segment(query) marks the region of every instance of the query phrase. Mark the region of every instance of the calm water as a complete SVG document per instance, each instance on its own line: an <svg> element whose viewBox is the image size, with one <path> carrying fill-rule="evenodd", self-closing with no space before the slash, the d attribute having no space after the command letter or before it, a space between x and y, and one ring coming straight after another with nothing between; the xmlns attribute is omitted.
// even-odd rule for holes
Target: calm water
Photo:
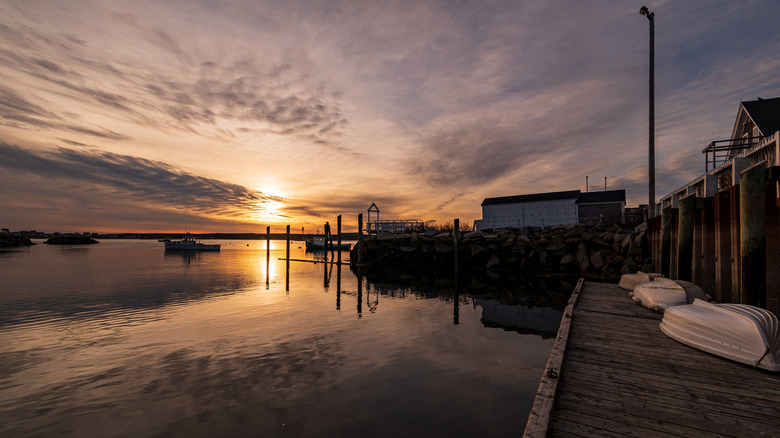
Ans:
<svg viewBox="0 0 780 438"><path fill-rule="evenodd" d="M340 271L332 265L292 262L287 276L284 242L272 242L268 266L264 241L221 241L221 252L182 255L166 253L157 241L105 240L97 245L74 247L39 245L24 249L0 251L0 437L72 435L80 437L143 436L361 436L516 436L522 432L561 314L555 309L502 303L483 296L450 293L433 285L419 288L408 274L401 283L373 283L363 278L361 285L346 264ZM312 260L316 257L294 242L291 258Z"/></svg>

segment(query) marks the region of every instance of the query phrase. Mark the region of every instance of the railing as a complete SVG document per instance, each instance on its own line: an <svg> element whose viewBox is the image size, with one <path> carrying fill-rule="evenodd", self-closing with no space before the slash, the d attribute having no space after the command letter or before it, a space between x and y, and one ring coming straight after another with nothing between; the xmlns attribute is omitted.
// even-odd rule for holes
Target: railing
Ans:
<svg viewBox="0 0 780 438"><path fill-rule="evenodd" d="M425 229L424 223L418 220L378 220L374 221L366 222L366 230L367 234L390 233L403 233L411 231L424 231Z"/></svg>
<svg viewBox="0 0 780 438"><path fill-rule="evenodd" d="M729 159L741 152L754 147L758 145L760 141L768 136L757 136L759 137L738 138L734 139L720 140L713 141L701 151L706 155L705 162L705 173L715 169L729 161Z"/></svg>

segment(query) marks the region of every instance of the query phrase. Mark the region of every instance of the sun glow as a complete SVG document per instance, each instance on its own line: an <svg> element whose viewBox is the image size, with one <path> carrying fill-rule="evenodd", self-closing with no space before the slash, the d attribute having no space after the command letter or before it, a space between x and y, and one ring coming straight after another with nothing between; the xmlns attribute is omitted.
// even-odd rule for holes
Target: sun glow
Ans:
<svg viewBox="0 0 780 438"><path fill-rule="evenodd" d="M253 220L260 222L265 222L278 220L283 217L281 210L284 206L283 202L281 201L286 195L280 190L273 186L264 186L264 187L254 189L265 195L272 197L273 198L266 198L256 203L255 204L251 215Z"/></svg>

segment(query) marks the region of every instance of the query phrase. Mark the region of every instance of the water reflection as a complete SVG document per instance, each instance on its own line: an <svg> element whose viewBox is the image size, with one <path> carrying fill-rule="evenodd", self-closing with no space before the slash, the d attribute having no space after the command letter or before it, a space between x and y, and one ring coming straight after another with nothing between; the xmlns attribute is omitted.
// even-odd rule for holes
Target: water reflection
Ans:
<svg viewBox="0 0 780 438"><path fill-rule="evenodd" d="M139 242L111 242L91 247L73 258L55 247L4 257L0 270L6 290L0 297L0 436L50 436L68 432L76 436L486 436L511 436L522 430L551 344L536 310L542 297L527 298L515 285L515 293L465 277L448 278L447 274L403 272L386 276L371 269L347 269L333 262L290 262L309 256L280 242L247 246L245 242L224 245L220 254L166 254L158 244ZM50 267L47 276L40 276L40 266ZM531 313L517 312L517 305L525 306ZM503 297L499 304L490 297Z"/></svg>

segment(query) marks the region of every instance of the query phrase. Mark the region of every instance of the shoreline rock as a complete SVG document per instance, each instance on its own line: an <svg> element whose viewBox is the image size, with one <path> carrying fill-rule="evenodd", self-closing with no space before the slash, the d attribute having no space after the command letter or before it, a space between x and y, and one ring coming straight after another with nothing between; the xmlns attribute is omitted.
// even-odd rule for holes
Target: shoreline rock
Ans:
<svg viewBox="0 0 780 438"><path fill-rule="evenodd" d="M45 244L66 245L96 244L99 243L98 241L89 237L81 235L69 235L65 236L59 236L53 237L49 239L44 242Z"/></svg>
<svg viewBox="0 0 780 438"><path fill-rule="evenodd" d="M0 248L16 247L36 245L28 238L20 236L8 235L0 235Z"/></svg>
<svg viewBox="0 0 780 438"><path fill-rule="evenodd" d="M567 274L583 276L587 278L617 282L622 274L635 272L652 268L645 231L614 224L609 225L589 223L545 228L527 227L465 232L457 243L458 269L486 270L538 274ZM423 239L418 234L371 235L353 247L350 257L353 264L358 260L357 251L362 249L364 264L408 265L439 269L454 269L455 253L455 244L452 232L425 232Z"/></svg>

